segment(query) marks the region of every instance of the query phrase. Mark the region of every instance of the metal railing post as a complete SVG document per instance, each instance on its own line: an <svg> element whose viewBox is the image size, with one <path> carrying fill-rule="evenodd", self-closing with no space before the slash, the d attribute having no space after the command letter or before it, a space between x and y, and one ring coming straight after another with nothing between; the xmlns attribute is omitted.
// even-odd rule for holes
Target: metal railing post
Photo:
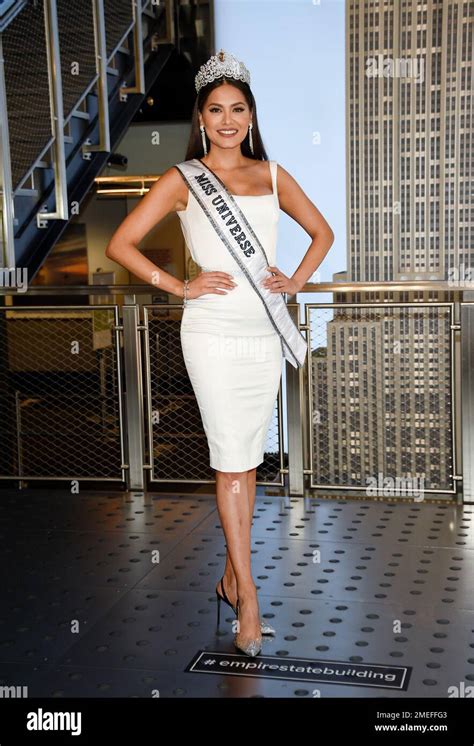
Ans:
<svg viewBox="0 0 474 746"><path fill-rule="evenodd" d="M47 220L52 219L68 220L69 218L64 140L64 126L63 95L61 73L57 9L56 0L46 0L44 4L45 30L48 63L47 65L50 94L51 126L54 138L53 151L53 158L56 208L54 212L38 211L37 220L38 227L44 227Z"/></svg>
<svg viewBox="0 0 474 746"><path fill-rule="evenodd" d="M101 151L110 152L111 148L110 134L108 88L107 73L107 52L106 41L105 18L103 0L93 0L93 13L94 33L96 60L98 99L99 125L99 144L84 144L83 148L83 152L96 152Z"/></svg>
<svg viewBox="0 0 474 746"><path fill-rule="evenodd" d="M126 404L126 430L128 462L129 466L127 487L131 490L143 490L145 485L144 476L144 457L145 451L144 440L143 380L141 350L141 344L139 332L139 307L134 296L126 295L123 310L124 370L125 374Z"/></svg>
<svg viewBox="0 0 474 746"><path fill-rule="evenodd" d="M303 372L302 368L295 369L287 360L286 365L286 393L288 436L288 487L290 495L303 495L304 491L303 435L303 418L304 404L302 378ZM287 303L289 312L296 325L299 327L299 305L296 301L296 296L291 296Z"/></svg>
<svg viewBox="0 0 474 746"><path fill-rule="evenodd" d="M2 214L3 228L0 232L0 239L2 246L1 266L15 269L16 265L14 242L14 207L12 189L12 179L10 153L8 120L4 62L2 38L0 33L0 187L2 194Z"/></svg>
<svg viewBox="0 0 474 746"><path fill-rule="evenodd" d="M134 45L135 80L135 85L121 88L121 93L145 93L145 79L144 66L143 43L142 16L142 0L133 0L133 11L135 23L133 31Z"/></svg>
<svg viewBox="0 0 474 746"><path fill-rule="evenodd" d="M474 498L474 461L473 457L474 449L474 304L461 304L461 389L462 411L462 454L463 502L472 502ZM465 300L474 300L474 293L465 293Z"/></svg>

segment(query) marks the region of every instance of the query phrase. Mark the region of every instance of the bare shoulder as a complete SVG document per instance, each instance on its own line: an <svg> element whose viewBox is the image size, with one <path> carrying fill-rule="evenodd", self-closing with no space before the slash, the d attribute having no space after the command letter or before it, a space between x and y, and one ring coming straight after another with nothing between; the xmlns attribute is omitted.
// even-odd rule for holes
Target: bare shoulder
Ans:
<svg viewBox="0 0 474 746"><path fill-rule="evenodd" d="M158 196L166 201L170 210L180 210L186 208L188 195L188 188L179 170L176 166L172 166L165 171L159 178L153 188L156 192L156 196Z"/></svg>
<svg viewBox="0 0 474 746"><path fill-rule="evenodd" d="M277 163L277 179L278 193L281 200L281 204L285 203L285 199L291 199L295 200L300 199L303 197L307 198L300 185L296 179L292 175L292 174L279 163Z"/></svg>
<svg viewBox="0 0 474 746"><path fill-rule="evenodd" d="M157 208L163 209L168 213L186 208L188 189L181 174L176 166L172 166L162 173L156 180L143 200L147 205L152 204Z"/></svg>
<svg viewBox="0 0 474 746"><path fill-rule="evenodd" d="M278 185L282 187L282 191L286 187L296 184L296 182L293 176L279 163L277 163L277 177Z"/></svg>
<svg viewBox="0 0 474 746"><path fill-rule="evenodd" d="M180 209L182 204L187 200L187 188L177 168L173 166L160 175L146 193L124 219L112 237L110 244L119 247L128 242L135 246L168 214ZM115 248L110 248L110 252L117 254ZM109 252L108 257L113 255Z"/></svg>
<svg viewBox="0 0 474 746"><path fill-rule="evenodd" d="M309 235L313 237L318 234L325 234L329 236L333 239L334 235L329 225L317 207L310 199L296 179L282 166L278 162L277 167L277 181L279 201L280 208L296 221L306 230Z"/></svg>

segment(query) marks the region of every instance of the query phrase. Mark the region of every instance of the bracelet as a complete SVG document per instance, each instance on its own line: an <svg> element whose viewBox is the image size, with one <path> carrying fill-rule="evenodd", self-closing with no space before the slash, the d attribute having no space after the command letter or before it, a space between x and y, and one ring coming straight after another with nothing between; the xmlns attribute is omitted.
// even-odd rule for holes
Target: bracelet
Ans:
<svg viewBox="0 0 474 746"><path fill-rule="evenodd" d="M185 280L184 282L183 291L183 309L187 302L187 294L189 282L189 280Z"/></svg>

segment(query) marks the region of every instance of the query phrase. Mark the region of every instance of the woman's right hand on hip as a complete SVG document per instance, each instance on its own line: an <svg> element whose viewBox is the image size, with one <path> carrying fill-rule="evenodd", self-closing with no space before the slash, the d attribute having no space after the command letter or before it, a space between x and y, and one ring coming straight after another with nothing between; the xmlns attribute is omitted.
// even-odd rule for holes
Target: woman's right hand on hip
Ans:
<svg viewBox="0 0 474 746"><path fill-rule="evenodd" d="M232 289L237 285L230 274L220 271L206 271L199 274L197 278L189 282L187 295L188 299L194 299L204 294L211 293L226 295L228 291ZM217 288L228 288L228 290L222 290Z"/></svg>

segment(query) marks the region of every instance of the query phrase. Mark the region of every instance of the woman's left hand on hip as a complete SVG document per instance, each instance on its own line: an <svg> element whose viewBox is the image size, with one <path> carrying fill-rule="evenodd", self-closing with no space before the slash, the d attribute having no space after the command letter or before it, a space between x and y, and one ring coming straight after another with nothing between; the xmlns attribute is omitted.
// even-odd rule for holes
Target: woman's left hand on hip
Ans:
<svg viewBox="0 0 474 746"><path fill-rule="evenodd" d="M267 266L267 271L274 273L262 282L262 286L270 290L270 292L279 293L288 293L292 295L298 292L298 288L296 282L292 279L288 277L280 270L275 266Z"/></svg>

